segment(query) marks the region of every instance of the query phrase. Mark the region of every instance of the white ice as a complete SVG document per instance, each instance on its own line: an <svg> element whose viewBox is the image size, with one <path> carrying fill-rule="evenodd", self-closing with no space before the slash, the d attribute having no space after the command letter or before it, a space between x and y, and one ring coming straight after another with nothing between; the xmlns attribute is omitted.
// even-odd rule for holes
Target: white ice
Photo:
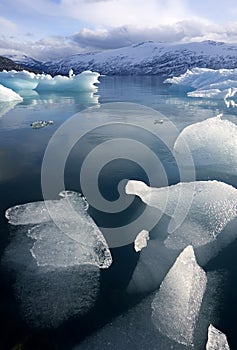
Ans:
<svg viewBox="0 0 237 350"><path fill-rule="evenodd" d="M60 194L63 198L59 200L53 200L34 202L16 206L8 209L5 214L10 224L17 225L38 225L28 230L28 236L35 240L34 244L31 250L32 255L39 266L51 266L52 268L65 267L83 264L93 264L101 268L108 268L112 262L110 251L102 234L90 216L86 213L87 203L78 193L70 191L64 191Z"/></svg>
<svg viewBox="0 0 237 350"><path fill-rule="evenodd" d="M171 219L168 229L168 235L164 243L167 248L179 249L191 244L196 247L205 245L210 242L216 239L226 225L237 216L237 190L233 187L224 183L216 181L200 181L185 183L179 183L172 186L160 188L151 188L142 182L130 180L126 186L126 193L138 195L142 200L145 203L160 210L170 217Z"/></svg>
<svg viewBox="0 0 237 350"><path fill-rule="evenodd" d="M1 84L17 92L27 90L35 90L39 92L48 91L57 92L64 91L62 92L71 91L80 92L93 91L93 92L97 90L97 87L93 84L99 83L98 78L101 75L97 72L85 71L77 75L72 74L71 73L69 77L58 75L54 77L48 74L37 74L23 70L24 71L17 71L14 70L10 71L4 71L0 72L0 84Z"/></svg>
<svg viewBox="0 0 237 350"><path fill-rule="evenodd" d="M225 98L223 99L233 98L236 93L237 89L237 69L222 69L216 70L204 68L194 68L177 77L170 78L165 80L166 83L170 83L176 86L183 87L187 90L195 90L188 93L188 96L192 97L213 98Z"/></svg>
<svg viewBox="0 0 237 350"><path fill-rule="evenodd" d="M237 125L236 125L230 121L222 119L220 114L218 116L187 126L179 135L174 145L174 151L177 157L181 157L186 151L187 147L192 155L195 165L215 165L215 169L230 174L236 175L237 171Z"/></svg>
<svg viewBox="0 0 237 350"><path fill-rule="evenodd" d="M147 246L147 242L149 239L149 232L146 230L142 230L137 236L134 242L134 248L136 252L138 252L140 251Z"/></svg>
<svg viewBox="0 0 237 350"><path fill-rule="evenodd" d="M20 101L23 101L23 98L17 93L11 89L0 84L0 102Z"/></svg>
<svg viewBox="0 0 237 350"><path fill-rule="evenodd" d="M170 286L175 293L178 299L175 299L175 295L171 294L171 290L167 290L164 299L159 305L163 309L171 305L172 300L175 313L166 329L170 331L173 324L173 331L176 331L175 335L171 337L167 337L167 333L162 334L157 327L159 315L157 313L158 292L150 294L148 297L144 298L134 307L125 312L121 315L113 319L102 328L95 332L78 345L74 350L96 350L100 348L104 350L116 349L117 350L145 350L149 349L176 350L192 350L194 349L203 350L205 346L206 340L207 328L210 323L209 315L212 313L213 308L212 299L206 306L209 311L202 315L202 307L206 303L205 299L207 288L203 300L202 298L205 288L206 275L202 269L196 264L191 246L183 254L183 260L177 263L179 270L176 275L173 269L171 273L174 277L173 282L169 276ZM187 339L185 339L185 345L177 342L185 336L192 339L194 344L187 345ZM199 312L199 317L195 328L195 322ZM212 279L209 287L213 289ZM168 321L166 314L164 322ZM181 284L185 280L186 285ZM180 323L177 322L180 315ZM199 308L202 301L200 313ZM181 281L176 282L180 277ZM185 265L185 261L190 263ZM190 317L185 318L185 314ZM187 289L186 284L189 284ZM207 280L209 278L207 273ZM193 289L189 286L192 285Z"/></svg>
<svg viewBox="0 0 237 350"><path fill-rule="evenodd" d="M154 298L152 304L152 319L155 326L161 333L174 340L182 344L189 345L193 344L193 339L194 331L206 285L207 280L205 272L200 268L196 261L194 252L192 246L188 246L183 250L166 276Z"/></svg>
<svg viewBox="0 0 237 350"><path fill-rule="evenodd" d="M208 329L208 341L206 345L206 350L230 350L230 348L227 341L226 335L220 331L211 324L210 325Z"/></svg>

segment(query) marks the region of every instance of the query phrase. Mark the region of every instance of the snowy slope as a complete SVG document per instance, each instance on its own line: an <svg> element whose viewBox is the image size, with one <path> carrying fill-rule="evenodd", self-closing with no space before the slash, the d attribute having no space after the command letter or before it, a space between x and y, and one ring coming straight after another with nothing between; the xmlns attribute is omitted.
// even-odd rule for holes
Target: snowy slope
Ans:
<svg viewBox="0 0 237 350"><path fill-rule="evenodd" d="M21 59L19 56L16 62L39 69L39 65L42 70L51 74L68 74L68 71L72 68L76 74L88 69L102 74L113 75L133 75L156 74L165 77L170 77L184 73L188 68L197 67L203 67L215 69L224 68L233 68L237 67L237 44L227 44L220 42L209 41L179 44L157 43L149 41L127 47L99 52L75 55L55 61L50 61L40 64L37 60L34 67L33 59L27 58Z"/></svg>

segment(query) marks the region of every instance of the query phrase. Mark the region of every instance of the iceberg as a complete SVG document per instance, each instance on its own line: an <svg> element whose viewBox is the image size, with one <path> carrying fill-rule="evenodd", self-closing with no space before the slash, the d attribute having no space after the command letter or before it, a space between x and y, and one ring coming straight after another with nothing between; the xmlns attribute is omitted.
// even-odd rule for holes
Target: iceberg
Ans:
<svg viewBox="0 0 237 350"><path fill-rule="evenodd" d="M237 171L237 126L229 120L225 120L221 118L222 114L218 116L206 119L206 120L187 126L179 135L174 145L174 152L177 157L182 157L186 150L187 145L193 157L195 165L203 166L204 165L208 166L215 165L215 169L230 174L236 175Z"/></svg>
<svg viewBox="0 0 237 350"><path fill-rule="evenodd" d="M0 84L0 103L3 102L19 101L23 101L23 98L17 93L10 88L4 86Z"/></svg>
<svg viewBox="0 0 237 350"><path fill-rule="evenodd" d="M14 70L9 71L5 71L0 72L0 84L17 92L21 91L31 90L35 90L38 92L50 91L54 92L67 91L83 92L90 91L97 91L97 87L93 84L99 83L98 78L100 75L99 73L90 71L85 71L81 73L76 75L70 73L70 77L58 75L54 77L48 74L37 74L23 70L24 71L16 71Z"/></svg>
<svg viewBox="0 0 237 350"><path fill-rule="evenodd" d="M216 181L200 181L185 183L179 183L173 186L158 188L151 188L142 182L138 181L129 180L125 189L127 194L134 194L139 196L143 202L150 206L160 210L171 218L168 229L168 235L164 243L167 248L176 249L182 249L186 246L191 244L195 247L201 246L211 242L216 239L226 225L237 216L237 190L233 187L224 183Z"/></svg>
<svg viewBox="0 0 237 350"><path fill-rule="evenodd" d="M237 68L231 69L221 69L217 70L205 68L195 68L186 71L186 73L176 77L166 79L164 82L172 84L186 91L190 91L186 94L190 97L215 98L222 99L226 100L230 98L233 98L236 93L237 89Z"/></svg>
<svg viewBox="0 0 237 350"><path fill-rule="evenodd" d="M30 126L34 129L44 128L44 127L49 125L53 125L54 122L51 120L47 121L43 121L40 120L32 122Z"/></svg>
<svg viewBox="0 0 237 350"><path fill-rule="evenodd" d="M193 344L194 331L206 286L207 281L206 274L196 262L195 255L192 246L188 246L183 250L166 276L154 298L152 304L152 320L156 328L164 335L182 344L187 345Z"/></svg>
<svg viewBox="0 0 237 350"><path fill-rule="evenodd" d="M87 203L78 193L71 191L64 191L60 193L63 199L34 202L15 206L8 209L5 215L11 225L38 225L28 229L27 235L36 241L31 249L32 255L39 266L50 266L55 268L86 264L92 264L102 268L108 268L112 262L110 251L102 234L90 216L86 213Z"/></svg>
<svg viewBox="0 0 237 350"><path fill-rule="evenodd" d="M220 331L211 324L210 325L208 328L208 341L206 345L206 350L230 350L230 348L227 341L226 335Z"/></svg>

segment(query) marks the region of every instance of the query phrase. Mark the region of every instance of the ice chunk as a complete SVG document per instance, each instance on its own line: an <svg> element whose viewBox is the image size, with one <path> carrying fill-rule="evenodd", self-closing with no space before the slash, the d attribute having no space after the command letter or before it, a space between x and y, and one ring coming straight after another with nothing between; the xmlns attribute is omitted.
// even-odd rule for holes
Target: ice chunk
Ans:
<svg viewBox="0 0 237 350"><path fill-rule="evenodd" d="M11 89L0 84L0 102L20 101L23 101L23 98L17 93Z"/></svg>
<svg viewBox="0 0 237 350"><path fill-rule="evenodd" d="M210 325L208 329L208 341L206 345L206 350L230 350L227 340L226 335L217 329L211 324Z"/></svg>
<svg viewBox="0 0 237 350"><path fill-rule="evenodd" d="M140 251L145 247L147 246L147 242L149 239L149 232L146 230L142 230L137 236L134 242L134 248L136 252Z"/></svg>
<svg viewBox="0 0 237 350"><path fill-rule="evenodd" d="M222 69L216 70L204 68L194 68L191 70L187 70L187 72L177 77L170 78L165 80L166 83L174 84L174 86L184 87L188 90L196 90L186 93L190 97L225 99L223 100L228 103L228 99L234 97L236 93L237 89L237 69Z"/></svg>
<svg viewBox="0 0 237 350"><path fill-rule="evenodd" d="M204 121L187 126L178 137L174 145L174 152L180 158L185 151L185 147L188 147L191 153L195 163L195 165L215 165L215 169L224 170L228 173L237 174L237 126L230 121L221 119L221 115L218 116L204 120Z"/></svg>
<svg viewBox="0 0 237 350"><path fill-rule="evenodd" d="M206 285L207 280L205 272L200 268L196 261L192 246L187 246L179 256L165 278L161 285L159 290L155 296L152 303L152 319L154 324L161 333L174 340L182 344L189 345L193 344L193 339L194 331Z"/></svg>
<svg viewBox="0 0 237 350"><path fill-rule="evenodd" d="M54 77L48 74L35 74L24 70L19 72L14 70L10 71L6 71L0 72L0 84L1 84L15 91L26 90L47 91L75 91L79 92L90 91L96 91L97 89L94 84L99 82L97 78L101 75L97 72L85 71L77 75L73 75L69 77L59 75Z"/></svg>
<svg viewBox="0 0 237 350"><path fill-rule="evenodd" d="M237 216L237 190L233 187L224 183L216 181L200 181L185 183L179 183L176 185L160 188L151 188L142 182L130 180L126 186L126 194L136 194L141 198L143 202L162 211L172 218L169 225L167 238L165 240L166 247L174 249L179 249L191 244L196 247L204 245L214 240L228 223Z"/></svg>
<svg viewBox="0 0 237 350"><path fill-rule="evenodd" d="M33 129L37 129L42 128L49 125L53 125L53 121L51 120L47 121L35 121L30 124L30 125Z"/></svg>
<svg viewBox="0 0 237 350"><path fill-rule="evenodd" d="M86 213L87 204L83 198L77 193L72 191L65 191L61 193L62 199L58 200L50 200L43 202L36 202L19 205L8 209L5 214L10 223L14 225L20 225L39 224L28 231L28 236L36 240L31 251L39 266L64 267L83 264L94 264L101 268L108 268L112 262L110 251L102 234L90 216Z"/></svg>

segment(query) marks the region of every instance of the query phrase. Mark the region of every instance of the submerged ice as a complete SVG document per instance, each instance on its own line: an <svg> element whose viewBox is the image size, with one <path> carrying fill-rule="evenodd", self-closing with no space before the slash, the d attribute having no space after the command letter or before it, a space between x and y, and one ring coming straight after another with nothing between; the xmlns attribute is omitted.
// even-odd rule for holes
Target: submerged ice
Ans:
<svg viewBox="0 0 237 350"><path fill-rule="evenodd" d="M215 165L215 169L236 175L237 171L237 126L233 123L231 121L222 119L220 114L218 116L187 126L179 135L174 145L174 151L177 157L182 157L188 147L192 155L195 165L209 165L207 166Z"/></svg>
<svg viewBox="0 0 237 350"><path fill-rule="evenodd" d="M126 193L138 195L144 203L161 211L171 218L168 228L168 234L164 242L167 248L178 249L182 249L191 243L194 247L202 246L216 239L225 226L233 219L237 216L237 190L233 187L224 183L216 181L200 181L185 183L179 183L172 186L160 188L151 188L142 182L130 180L126 186Z"/></svg>
<svg viewBox="0 0 237 350"><path fill-rule="evenodd" d="M68 76L70 77L58 75L54 77L48 74L37 74L23 70L24 71L14 71L16 70L9 71L5 71L0 72L0 84L17 92L28 90L35 90L39 92L48 91L57 92L64 91L62 92L71 91L79 92L92 91L98 90L94 84L99 83L98 78L100 75L99 73L90 71L85 71L77 75L71 74Z"/></svg>
<svg viewBox="0 0 237 350"><path fill-rule="evenodd" d="M73 317L77 317L86 313L94 304L98 294L100 281L100 268L108 268L112 262L110 251L102 234L87 212L88 204L78 193L71 191L64 191L60 193L61 199L28 203L9 208L6 212L6 217L11 225L16 225L17 229L10 244L6 249L3 259L3 265L14 272L15 278L14 289L19 305L22 317L29 326L44 328L60 326L64 322Z"/></svg>
<svg viewBox="0 0 237 350"><path fill-rule="evenodd" d="M211 324L210 325L208 329L208 341L206 345L206 350L230 350L227 340L226 335L220 331Z"/></svg>
<svg viewBox="0 0 237 350"><path fill-rule="evenodd" d="M187 246L177 259L166 276L154 298L152 304L152 319L154 324L161 333L174 340L182 344L189 345L193 344L193 339L194 331L206 285L207 280L205 272L200 268L196 261L192 246Z"/></svg>
<svg viewBox="0 0 237 350"><path fill-rule="evenodd" d="M87 206L86 202L78 193L70 191L65 191L60 194L63 198L59 200L50 200L42 202L36 202L20 205L10 208L6 211L6 217L11 225L38 225L28 229L28 236L35 240L35 242L31 250L32 255L36 260L39 266L65 267L83 264L93 264L101 268L105 268L109 267L112 261L110 251L102 234L92 219L86 212Z"/></svg>

